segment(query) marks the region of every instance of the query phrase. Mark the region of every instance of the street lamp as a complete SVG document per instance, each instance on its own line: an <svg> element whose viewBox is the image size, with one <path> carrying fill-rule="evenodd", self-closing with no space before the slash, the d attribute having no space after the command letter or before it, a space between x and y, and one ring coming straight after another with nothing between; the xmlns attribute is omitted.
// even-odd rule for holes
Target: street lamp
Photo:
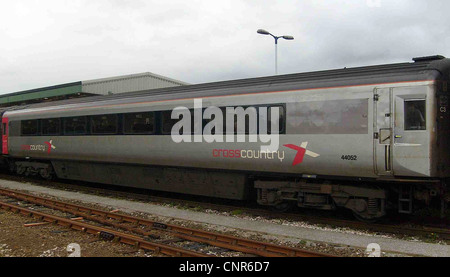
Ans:
<svg viewBox="0 0 450 277"><path fill-rule="evenodd" d="M277 47L278 49L278 40L281 38L287 40L294 40L294 37L285 35L286 36L276 36L267 31L263 29L260 29L256 32L259 34L272 36L275 40L275 65L276 75L278 75L278 67L277 63L278 57L277 51L278 53Z"/></svg>

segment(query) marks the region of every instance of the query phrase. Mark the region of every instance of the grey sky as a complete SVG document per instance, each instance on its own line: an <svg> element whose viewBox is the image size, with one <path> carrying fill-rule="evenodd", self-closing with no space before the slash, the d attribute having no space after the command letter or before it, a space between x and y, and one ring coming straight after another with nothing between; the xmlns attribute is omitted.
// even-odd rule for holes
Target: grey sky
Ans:
<svg viewBox="0 0 450 277"><path fill-rule="evenodd" d="M162 1L144 0L22 0L12 1L0 0L0 94L70 82L144 72L148 71L191 83L199 83L270 75L274 75L274 40L270 37L256 34L256 30L262 28L279 35L291 35L295 37L295 41L279 41L279 74L385 63L410 61L412 57L439 54L450 56L450 21L449 17L450 1L426 0L286 0L279 1L269 0L252 1L238 0L217 1L213 0L172 0Z"/></svg>

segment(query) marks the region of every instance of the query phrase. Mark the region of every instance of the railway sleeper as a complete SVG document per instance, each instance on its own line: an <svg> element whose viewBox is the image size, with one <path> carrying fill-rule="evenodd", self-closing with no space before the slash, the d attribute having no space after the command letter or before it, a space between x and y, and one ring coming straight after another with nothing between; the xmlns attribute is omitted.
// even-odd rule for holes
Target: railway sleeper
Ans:
<svg viewBox="0 0 450 277"><path fill-rule="evenodd" d="M257 200L260 205L279 207L284 207L288 203L296 203L298 207L307 208L312 208L326 210L334 210L340 207L350 209L358 220L368 221L377 219L386 215L386 194L385 190L375 187L359 187L347 185L325 184L319 184L302 182L276 181L255 181L255 188L257 191Z"/></svg>

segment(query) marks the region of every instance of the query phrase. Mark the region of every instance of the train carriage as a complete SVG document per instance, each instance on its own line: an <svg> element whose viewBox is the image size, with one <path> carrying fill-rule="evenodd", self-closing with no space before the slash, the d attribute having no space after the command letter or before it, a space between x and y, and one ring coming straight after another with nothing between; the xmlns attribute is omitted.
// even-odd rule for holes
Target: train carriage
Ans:
<svg viewBox="0 0 450 277"><path fill-rule="evenodd" d="M2 119L3 134L2 141L3 157L12 171L21 174L39 174L46 179L55 175L60 178L233 199L257 198L258 203L283 209L294 204L301 207L325 209L348 208L360 219L370 220L384 216L389 202L403 213L413 213L413 202L419 200L428 204L434 199L446 200L446 179L450 176L449 151L448 80L450 76L450 60L440 56L415 58L413 63L407 63L306 73L177 87L110 96L94 97L18 107L3 112ZM179 107L185 107L194 114L199 111L201 132L212 118L204 118L206 108L252 108L256 114L257 128L240 133L236 130L225 130L234 138L234 142L208 142L204 140L178 143L173 139L171 131L178 121L172 118L172 112ZM276 110L279 114L275 119L279 128L279 147L274 150L262 150L263 141L251 142L250 135L259 135L271 127L260 118ZM243 135L246 141L238 142L237 135ZM202 100L202 107L198 108L195 101ZM237 121L239 116L233 116L232 120Z"/></svg>

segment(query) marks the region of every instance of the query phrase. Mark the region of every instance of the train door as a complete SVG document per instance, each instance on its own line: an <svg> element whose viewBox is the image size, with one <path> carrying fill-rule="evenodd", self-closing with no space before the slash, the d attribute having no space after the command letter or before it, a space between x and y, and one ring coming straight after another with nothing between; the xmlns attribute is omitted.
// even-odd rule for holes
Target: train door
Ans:
<svg viewBox="0 0 450 277"><path fill-rule="evenodd" d="M8 144L9 126L9 122L8 118L3 117L2 120L2 154L4 155L8 155L9 153L8 148Z"/></svg>
<svg viewBox="0 0 450 277"><path fill-rule="evenodd" d="M392 90L388 88L384 89L374 89L374 133L375 131L374 140L374 166L375 174L382 176L392 176L393 174L392 158L393 136L392 102Z"/></svg>
<svg viewBox="0 0 450 277"><path fill-rule="evenodd" d="M429 176L431 167L430 160L430 150L429 143L430 137L428 133L430 119L427 115L427 106L432 105L427 98L427 93L428 87L422 86L415 87L393 88L393 97L395 113L394 135L393 164L395 171L395 175L400 176Z"/></svg>

